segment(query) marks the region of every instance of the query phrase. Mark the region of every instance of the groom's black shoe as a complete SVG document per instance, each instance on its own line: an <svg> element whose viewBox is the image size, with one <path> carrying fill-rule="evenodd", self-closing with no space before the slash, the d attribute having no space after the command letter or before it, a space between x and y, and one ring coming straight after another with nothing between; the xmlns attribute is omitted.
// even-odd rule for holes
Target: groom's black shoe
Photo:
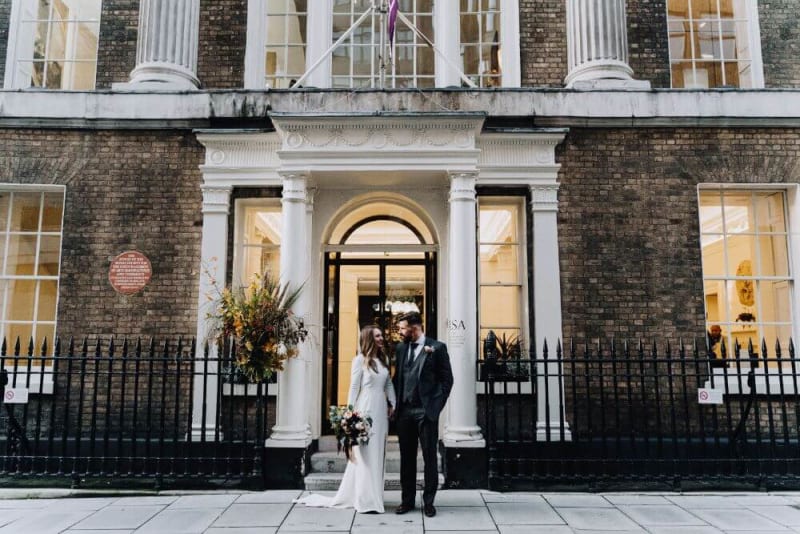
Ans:
<svg viewBox="0 0 800 534"><path fill-rule="evenodd" d="M396 508L395 513L399 515L404 514L414 509L414 506L412 505L401 504Z"/></svg>
<svg viewBox="0 0 800 534"><path fill-rule="evenodd" d="M427 504L425 505L424 506L424 513L426 517L433 517L436 515L436 511L435 507L431 504Z"/></svg>

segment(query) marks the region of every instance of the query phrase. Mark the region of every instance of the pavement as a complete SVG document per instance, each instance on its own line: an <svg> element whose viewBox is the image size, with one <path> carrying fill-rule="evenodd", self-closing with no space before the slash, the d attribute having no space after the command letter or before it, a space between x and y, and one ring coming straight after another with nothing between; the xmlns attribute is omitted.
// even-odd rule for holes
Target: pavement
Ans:
<svg viewBox="0 0 800 534"><path fill-rule="evenodd" d="M131 495L118 492L103 494L64 490L28 490L0 489L0 533L33 534L65 533L74 534L249 534L345 532L360 533L420 533L424 532L589 534L594 533L710 534L714 533L761 534L800 532L800 492L746 493L499 493L482 490L441 490L436 497L437 517L426 519L418 509L401 517L392 512L401 497L397 491L385 491L387 514L357 514L352 510L308 508L291 502L304 491L228 492L164 492L147 495Z"/></svg>

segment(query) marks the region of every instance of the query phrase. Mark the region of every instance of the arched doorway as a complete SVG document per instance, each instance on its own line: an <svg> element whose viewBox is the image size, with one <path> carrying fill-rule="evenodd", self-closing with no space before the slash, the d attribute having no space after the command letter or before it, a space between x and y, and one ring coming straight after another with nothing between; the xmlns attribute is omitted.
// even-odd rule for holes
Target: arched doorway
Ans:
<svg viewBox="0 0 800 534"><path fill-rule="evenodd" d="M432 234L423 220L410 209L393 203L378 201L363 205L349 211L338 223L331 233L326 246L324 272L326 278L324 300L326 307L324 316L325 354L322 415L324 432L329 430L325 422L329 405L346 404L350 380L350 367L358 349L359 329L368 324L377 324L382 328L388 341L388 355L393 365L394 346L399 340L396 325L398 315L410 311L420 311L428 333L436 335L436 245Z"/></svg>

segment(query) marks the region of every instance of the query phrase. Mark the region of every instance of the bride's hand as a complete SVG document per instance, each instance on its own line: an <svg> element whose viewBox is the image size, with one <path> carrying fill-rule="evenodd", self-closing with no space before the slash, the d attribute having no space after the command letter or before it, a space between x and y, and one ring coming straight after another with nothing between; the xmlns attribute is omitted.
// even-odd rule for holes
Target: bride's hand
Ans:
<svg viewBox="0 0 800 534"><path fill-rule="evenodd" d="M392 406L388 406L387 410L387 414L389 419L392 419L394 414L394 409Z"/></svg>

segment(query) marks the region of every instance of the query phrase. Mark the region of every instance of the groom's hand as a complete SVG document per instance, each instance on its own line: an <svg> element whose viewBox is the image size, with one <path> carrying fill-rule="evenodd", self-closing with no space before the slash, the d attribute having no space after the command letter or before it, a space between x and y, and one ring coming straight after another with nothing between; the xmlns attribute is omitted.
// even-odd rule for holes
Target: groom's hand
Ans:
<svg viewBox="0 0 800 534"><path fill-rule="evenodd" d="M387 411L388 418L391 420L394 416L394 409L392 406L388 406Z"/></svg>

